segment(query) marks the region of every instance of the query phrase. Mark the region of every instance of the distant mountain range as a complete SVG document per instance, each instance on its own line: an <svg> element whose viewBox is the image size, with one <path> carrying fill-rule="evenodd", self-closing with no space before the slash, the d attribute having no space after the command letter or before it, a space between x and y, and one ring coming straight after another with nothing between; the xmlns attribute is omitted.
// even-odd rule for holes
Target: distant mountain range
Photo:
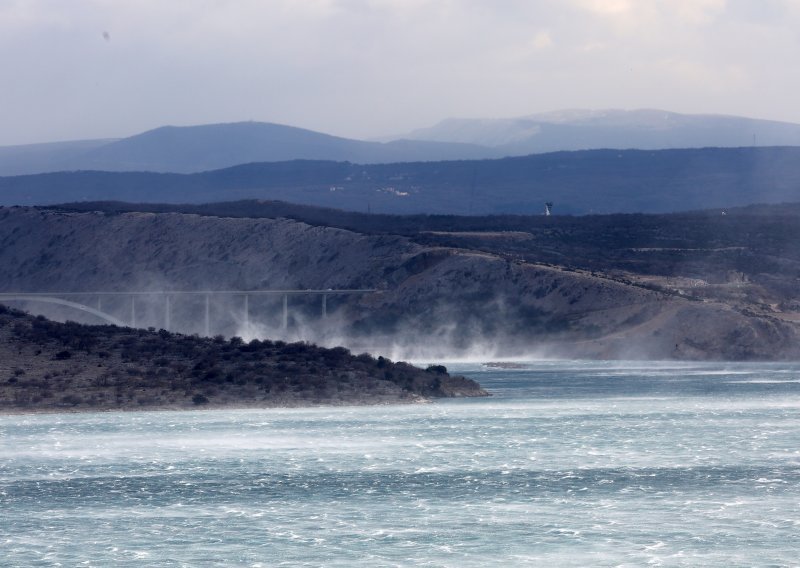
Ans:
<svg viewBox="0 0 800 568"><path fill-rule="evenodd" d="M103 171L143 171L173 173L193 173L255 162L277 162L297 159L343 161L369 164L395 162L485 158L503 156L501 151L468 144L403 140L376 142L348 139L283 125L254 122L243 122L183 127L166 126L124 139L96 140L0 147L0 175L19 175L60 171L94 170Z"/></svg>
<svg viewBox="0 0 800 568"><path fill-rule="evenodd" d="M0 176L83 170L194 173L256 162L280 162L300 159L375 164L384 163L488 159L560 151L591 149L648 149L769 146L800 146L800 125L730 116L686 115L657 110L607 111L571 110L540 114L520 118L484 120L468 119L448 119L434 126L378 142L343 138L294 127L268 123L248 122L181 127L167 126L122 139L95 140L0 147Z"/></svg>
<svg viewBox="0 0 800 568"><path fill-rule="evenodd" d="M800 125L789 123L720 115L688 115L659 110L643 109L630 111L609 109L605 110L566 110L507 119L447 119L429 128L412 131L400 138L421 141L473 144L492 148L507 156L557 151L609 148L620 149L650 149L765 146L800 146Z"/></svg>
<svg viewBox="0 0 800 568"><path fill-rule="evenodd" d="M377 164L303 160L249 164L195 174L128 172L65 172L0 178L0 205L40 205L79 201L112 200L145 203L205 203L250 198L276 200L362 212L450 214L541 214L546 201L555 202L554 214L637 212L668 212L800 201L800 147L753 147L664 150L595 150L551 153L501 159Z"/></svg>

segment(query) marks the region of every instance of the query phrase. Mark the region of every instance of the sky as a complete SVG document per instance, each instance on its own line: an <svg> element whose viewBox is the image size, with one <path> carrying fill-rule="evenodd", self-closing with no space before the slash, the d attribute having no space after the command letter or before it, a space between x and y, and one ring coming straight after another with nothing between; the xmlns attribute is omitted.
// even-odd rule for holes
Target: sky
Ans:
<svg viewBox="0 0 800 568"><path fill-rule="evenodd" d="M287 124L345 137L370 138L397 134L432 125L445 118L506 118L569 108L656 108L675 112L729 114L800 123L800 0L0 0L0 145L128 136L156 127L254 120Z"/></svg>

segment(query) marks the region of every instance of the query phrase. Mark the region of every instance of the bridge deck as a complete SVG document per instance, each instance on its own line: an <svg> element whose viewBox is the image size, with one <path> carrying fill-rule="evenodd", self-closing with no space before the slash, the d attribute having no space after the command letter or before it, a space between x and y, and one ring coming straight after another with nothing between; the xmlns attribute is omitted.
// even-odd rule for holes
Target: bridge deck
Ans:
<svg viewBox="0 0 800 568"><path fill-rule="evenodd" d="M205 301L204 320L204 329L206 336L211 334L211 298L215 296L232 296L244 298L243 321L250 322L249 296L279 296L283 297L282 308L282 328L287 329L289 316L288 296L318 295L322 298L321 310L323 319L328 315L327 297L331 295L366 294L379 292L375 289L282 289L278 290L188 290L121 291L47 292L0 292L0 302L6 301L41 302L61 305L89 313L115 325L127 325L121 319L102 310L102 298L115 297L127 298L130 302L128 325L136 328L141 321L137 316L137 298L145 297L149 299L156 297L159 302L164 301L164 312L163 323L164 329L170 329L172 321L172 299L182 296L203 297ZM93 298L97 300L96 307L85 305L86 298Z"/></svg>
<svg viewBox="0 0 800 568"><path fill-rule="evenodd" d="M143 291L93 291L71 292L54 291L44 292L28 292L24 291L8 292L0 292L0 298L16 296L57 296L61 297L100 296L127 296L176 295L306 295L333 294L361 294L378 292L378 289L276 289L274 290L165 290Z"/></svg>

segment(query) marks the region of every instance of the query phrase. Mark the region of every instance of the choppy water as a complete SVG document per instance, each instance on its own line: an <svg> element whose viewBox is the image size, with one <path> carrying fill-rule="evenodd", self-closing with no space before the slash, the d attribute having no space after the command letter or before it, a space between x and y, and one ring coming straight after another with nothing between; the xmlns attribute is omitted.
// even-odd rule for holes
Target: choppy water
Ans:
<svg viewBox="0 0 800 568"><path fill-rule="evenodd" d="M537 566L672 565L800 565L800 365L655 365L619 366L609 363L539 363L508 371L467 364L453 368L475 378L496 394L492 399L446 401L428 405L332 409L117 413L0 417L0 565L5 566L452 566L523 565Z"/></svg>

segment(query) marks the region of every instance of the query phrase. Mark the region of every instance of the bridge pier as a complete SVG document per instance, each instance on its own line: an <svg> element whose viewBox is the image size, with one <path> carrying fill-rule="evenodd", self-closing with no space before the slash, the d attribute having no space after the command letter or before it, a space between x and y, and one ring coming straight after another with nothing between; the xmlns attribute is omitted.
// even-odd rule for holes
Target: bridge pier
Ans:
<svg viewBox="0 0 800 568"><path fill-rule="evenodd" d="M210 336L210 295L206 293L205 298L205 324L204 328L206 337Z"/></svg>
<svg viewBox="0 0 800 568"><path fill-rule="evenodd" d="M165 325L164 329L169 331L171 326L171 299L169 295L165 295Z"/></svg>
<svg viewBox="0 0 800 568"><path fill-rule="evenodd" d="M211 299L222 296L230 298L236 296L243 298L242 317L245 327L250 325L250 296L281 297L281 328L287 331L289 322L288 296L293 295L321 295L321 315L323 320L328 318L328 295L375 293L374 289L346 289L342 290L322 289L284 289L280 290L231 290L213 291L207 290L185 291L168 290L144 292L137 291L121 292L111 291L79 292L0 292L0 303L15 301L57 304L88 313L114 325L135 328L139 326L158 325L161 319L166 330L172 330L173 299L180 304L182 298L192 297L194 307L199 296L204 300L204 314L203 329L206 336L210 336L213 331L223 330L227 332L237 324L236 318L225 314L221 308L214 313L226 319L224 323L211 329ZM177 328L187 325L190 329L198 324L196 315L188 322L178 322ZM270 311L274 309L275 304L273 300L268 303ZM104 307L120 317L102 311ZM144 305L137 301L137 297L144 298ZM274 322L274 313L266 319ZM163 316L159 317L162 300ZM73 301L59 296L80 300Z"/></svg>

